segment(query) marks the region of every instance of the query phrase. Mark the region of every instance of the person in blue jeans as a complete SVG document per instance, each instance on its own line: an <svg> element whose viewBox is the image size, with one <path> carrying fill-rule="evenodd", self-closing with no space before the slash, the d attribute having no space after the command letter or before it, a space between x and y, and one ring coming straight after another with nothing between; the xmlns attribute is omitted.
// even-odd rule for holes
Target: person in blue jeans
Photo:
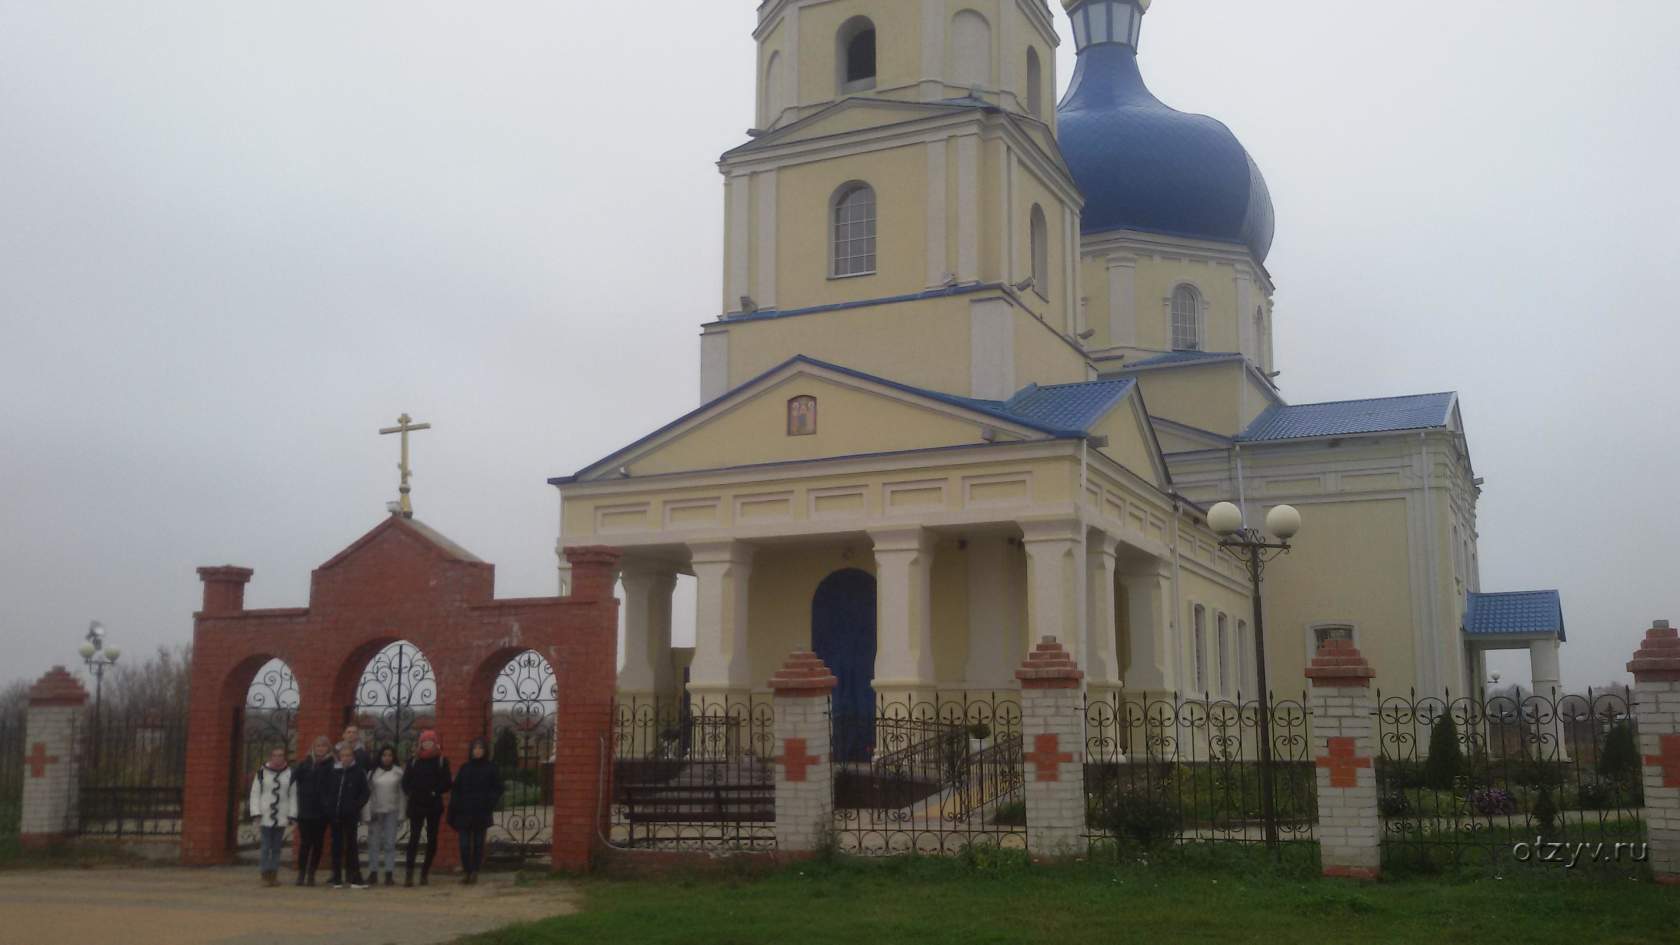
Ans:
<svg viewBox="0 0 1680 945"><path fill-rule="evenodd" d="M396 861L396 842L398 827L404 809L403 768L396 764L396 749L388 744L380 750L376 766L369 777L369 811L370 881L377 885L380 872L384 873L384 884L388 887L394 885L394 872Z"/></svg>
<svg viewBox="0 0 1680 945"><path fill-rule="evenodd" d="M297 820L297 798L285 748L276 746L269 754L268 760L253 777L248 803L249 815L258 828L260 837L260 866L262 882L268 886L279 886L278 873L281 855L287 830Z"/></svg>

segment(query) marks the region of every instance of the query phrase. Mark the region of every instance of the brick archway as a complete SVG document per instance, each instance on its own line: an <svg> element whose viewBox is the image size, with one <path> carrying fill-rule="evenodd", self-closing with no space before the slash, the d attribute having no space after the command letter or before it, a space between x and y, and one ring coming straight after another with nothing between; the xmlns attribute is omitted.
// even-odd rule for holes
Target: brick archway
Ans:
<svg viewBox="0 0 1680 945"><path fill-rule="evenodd" d="M228 769L233 737L231 721L255 673L272 657L290 665L301 693L296 722L301 746L319 735L336 736L342 727L342 713L371 654L391 641L406 640L422 648L437 679L435 725L449 757L463 761L467 742L485 729L484 670L503 652L537 650L554 669L558 685L553 868L584 871L599 834L600 740L610 732L616 653L618 603L612 595L619 553L605 548L566 549L574 573L570 598L494 599L494 568L420 523L394 514L312 573L308 607L247 611L242 601L252 570L230 566L200 568L204 607L195 617L182 859L187 864L222 863L230 858ZM447 836L439 855L454 848Z"/></svg>

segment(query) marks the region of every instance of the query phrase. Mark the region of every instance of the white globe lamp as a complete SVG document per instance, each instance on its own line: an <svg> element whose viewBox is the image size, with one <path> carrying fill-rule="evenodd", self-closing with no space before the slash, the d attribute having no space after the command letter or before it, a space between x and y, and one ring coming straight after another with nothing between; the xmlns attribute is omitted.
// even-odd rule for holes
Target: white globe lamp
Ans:
<svg viewBox="0 0 1680 945"><path fill-rule="evenodd" d="M1268 512L1266 519L1267 532L1282 540L1287 541L1299 533L1302 522L1300 512L1290 505L1279 505Z"/></svg>
<svg viewBox="0 0 1680 945"><path fill-rule="evenodd" d="M1207 515L1207 521L1210 528L1217 534L1221 536L1229 536L1235 534L1243 528L1243 518L1241 510L1234 504L1230 502L1220 502L1211 507Z"/></svg>

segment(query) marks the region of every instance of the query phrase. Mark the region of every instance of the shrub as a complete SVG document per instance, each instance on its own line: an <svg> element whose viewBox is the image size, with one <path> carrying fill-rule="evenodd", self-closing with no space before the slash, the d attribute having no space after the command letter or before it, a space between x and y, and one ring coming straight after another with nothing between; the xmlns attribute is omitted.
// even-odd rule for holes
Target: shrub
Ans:
<svg viewBox="0 0 1680 945"><path fill-rule="evenodd" d="M1472 790L1467 797L1470 808L1477 814L1484 817L1505 816L1515 814L1518 809L1517 800L1507 791L1498 787ZM1544 791L1542 796L1547 796Z"/></svg>
<svg viewBox="0 0 1680 945"><path fill-rule="evenodd" d="M1424 777L1426 785L1431 789L1443 791L1452 789L1461 770L1463 761L1456 726L1450 715L1443 715L1434 725L1430 736L1428 756L1425 765Z"/></svg>
<svg viewBox="0 0 1680 945"><path fill-rule="evenodd" d="M1550 788L1542 787L1533 809L1533 817L1539 826L1542 835L1550 836L1555 830L1557 825L1558 813Z"/></svg>
<svg viewBox="0 0 1680 945"><path fill-rule="evenodd" d="M1024 827L1027 823L1025 801L1010 801L999 806L996 810L992 820L994 825L1003 826L1017 826Z"/></svg>
<svg viewBox="0 0 1680 945"><path fill-rule="evenodd" d="M1095 817L1095 825L1118 840L1130 840L1146 848L1150 848L1176 835L1182 826L1182 815L1177 804L1166 793L1111 784L1099 801Z"/></svg>
<svg viewBox="0 0 1680 945"><path fill-rule="evenodd" d="M1624 720L1613 724L1607 734L1597 762L1597 773L1603 778L1624 784L1637 783L1641 777L1641 759L1631 722Z"/></svg>
<svg viewBox="0 0 1680 945"><path fill-rule="evenodd" d="M1379 797L1379 812L1382 817L1391 819L1409 816L1412 812L1412 806L1410 801L1403 790L1389 790L1382 793Z"/></svg>

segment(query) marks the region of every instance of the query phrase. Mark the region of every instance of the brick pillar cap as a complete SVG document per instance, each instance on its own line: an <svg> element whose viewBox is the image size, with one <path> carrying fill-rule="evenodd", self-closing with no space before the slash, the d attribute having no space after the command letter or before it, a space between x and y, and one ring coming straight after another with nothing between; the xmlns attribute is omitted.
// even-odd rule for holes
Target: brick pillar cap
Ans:
<svg viewBox="0 0 1680 945"><path fill-rule="evenodd" d="M1351 640L1327 640L1322 644L1305 674L1314 686L1333 687L1368 687L1376 673Z"/></svg>
<svg viewBox="0 0 1680 945"><path fill-rule="evenodd" d="M1024 689L1077 688L1083 676L1074 659L1054 636L1045 636L1038 644L1014 674Z"/></svg>
<svg viewBox="0 0 1680 945"><path fill-rule="evenodd" d="M87 690L62 666L55 666L30 688L27 696L30 706L49 706L54 705L77 706L84 705L88 698Z"/></svg>
<svg viewBox="0 0 1680 945"><path fill-rule="evenodd" d="M787 697L813 697L827 695L837 686L838 681L820 657L807 650L796 650L791 653L782 666L769 680L769 685L775 695Z"/></svg>
<svg viewBox="0 0 1680 945"><path fill-rule="evenodd" d="M608 567L616 566L622 557L622 553L618 549L607 546L570 546L563 549L566 560L573 565L596 565Z"/></svg>
<svg viewBox="0 0 1680 945"><path fill-rule="evenodd" d="M244 584L250 581L254 573L252 568L231 565L198 567L197 573L203 583L220 582Z"/></svg>
<svg viewBox="0 0 1680 945"><path fill-rule="evenodd" d="M1636 677L1636 681L1651 682L1680 681L1680 630L1670 626L1667 620L1659 620L1649 629L1641 646L1635 653L1633 658L1625 668Z"/></svg>

